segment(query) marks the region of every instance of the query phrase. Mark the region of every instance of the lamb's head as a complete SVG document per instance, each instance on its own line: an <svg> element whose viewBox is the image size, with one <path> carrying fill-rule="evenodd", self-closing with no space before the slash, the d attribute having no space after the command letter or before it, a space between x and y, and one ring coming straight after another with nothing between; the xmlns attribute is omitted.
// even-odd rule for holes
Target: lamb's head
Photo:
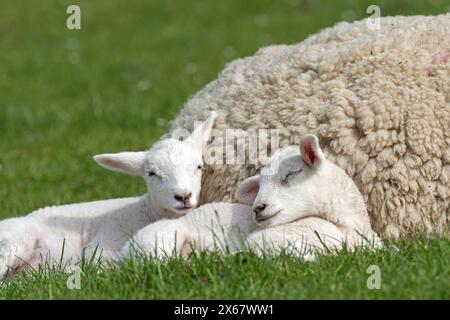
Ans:
<svg viewBox="0 0 450 320"><path fill-rule="evenodd" d="M245 180L237 187L235 196L239 202L245 203L253 206L256 222L263 226L273 226L288 223L307 216L317 215L320 210L330 202L330 197L336 197L332 193L337 182L335 172L340 169L326 159L320 147L318 138L314 135L306 135L301 138L300 146L290 146L279 150L273 155L262 169L260 175L254 176Z"/></svg>
<svg viewBox="0 0 450 320"><path fill-rule="evenodd" d="M149 197L153 207L175 216L183 215L198 205L201 188L201 183L203 164L202 150L210 135L213 124L217 114L213 111L204 122L195 128L191 134L185 137L180 133L176 138L171 137L160 140L147 151L133 152L124 152L113 154L102 154L94 157L95 161L107 169L145 177Z"/></svg>

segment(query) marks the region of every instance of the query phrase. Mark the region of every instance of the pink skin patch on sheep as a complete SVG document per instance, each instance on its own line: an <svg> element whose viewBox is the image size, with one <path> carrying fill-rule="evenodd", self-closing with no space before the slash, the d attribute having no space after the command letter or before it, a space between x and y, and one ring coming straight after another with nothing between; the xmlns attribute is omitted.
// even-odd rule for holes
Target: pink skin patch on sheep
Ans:
<svg viewBox="0 0 450 320"><path fill-rule="evenodd" d="M436 74L435 66L438 65L442 64L446 64L450 62L450 51L442 51L437 53L436 53L431 56L431 62L429 67L428 68L428 76L435 76Z"/></svg>
<svg viewBox="0 0 450 320"><path fill-rule="evenodd" d="M445 64L449 62L450 60L450 51L442 51L444 52L439 52L433 55L432 59L432 63L434 64L438 64L442 63Z"/></svg>
<svg viewBox="0 0 450 320"><path fill-rule="evenodd" d="M26 271L33 270L38 266L41 260L41 252L43 248L40 238L36 238L31 255L27 258L19 258L17 265L13 268L11 268L8 275L11 276L15 276L13 275L19 274Z"/></svg>

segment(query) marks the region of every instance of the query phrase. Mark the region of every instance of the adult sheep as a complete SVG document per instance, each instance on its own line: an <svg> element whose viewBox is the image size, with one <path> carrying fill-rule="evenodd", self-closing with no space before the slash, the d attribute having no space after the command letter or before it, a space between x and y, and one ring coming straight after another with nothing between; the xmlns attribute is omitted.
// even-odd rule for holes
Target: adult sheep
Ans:
<svg viewBox="0 0 450 320"><path fill-rule="evenodd" d="M340 23L306 39L298 44L272 46L260 49L255 55L229 63L216 80L209 84L186 103L171 127L191 129L193 120L203 120L212 109L218 112L215 129L237 128L244 129L276 128L280 130L280 147L298 143L302 135L310 132L318 135L327 158L345 170L354 180L364 196L374 230L387 239L422 232L444 232L449 222L450 182L450 36L450 13L436 16L381 17L379 30L372 30L366 20L350 23ZM204 173L201 202L230 201L237 183L257 173L261 167L250 164L238 165L210 165Z"/></svg>

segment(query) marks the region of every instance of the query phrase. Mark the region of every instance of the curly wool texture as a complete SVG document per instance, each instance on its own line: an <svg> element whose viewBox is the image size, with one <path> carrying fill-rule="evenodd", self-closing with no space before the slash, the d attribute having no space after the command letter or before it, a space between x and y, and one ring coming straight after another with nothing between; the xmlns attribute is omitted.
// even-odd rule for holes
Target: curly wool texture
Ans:
<svg viewBox="0 0 450 320"><path fill-rule="evenodd" d="M381 18L380 30L369 30L366 20L352 23L340 23L308 38L299 44L270 46L260 49L255 55L229 63L216 80L209 84L186 103L171 127L192 129L194 121L204 120L212 109L218 112L215 129L237 128L244 129L276 128L281 130L280 147L298 143L302 134L313 133L319 136L326 157L345 170L353 179L364 196L374 230L386 238L396 238L401 235L411 235L418 232L444 232L449 222L450 182L450 14L435 16L389 17ZM233 192L239 181L257 173L260 168L254 165L226 165L207 166L203 179L202 202L231 201Z"/></svg>

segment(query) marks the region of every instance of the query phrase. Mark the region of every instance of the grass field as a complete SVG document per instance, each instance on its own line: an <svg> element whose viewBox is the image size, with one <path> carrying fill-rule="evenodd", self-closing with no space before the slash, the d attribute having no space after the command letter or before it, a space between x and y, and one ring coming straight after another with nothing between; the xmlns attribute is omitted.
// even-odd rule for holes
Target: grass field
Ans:
<svg viewBox="0 0 450 320"><path fill-rule="evenodd" d="M320 256L316 262L307 262L288 256L258 258L252 254L246 253L221 258L214 254L207 254L193 258L188 262L173 259L166 264L160 265L150 261L128 261L116 267L112 266L103 272L87 262L83 265L79 290L68 290L67 283L71 275L58 270L46 273L38 271L31 275L22 276L0 289L0 297L8 299L26 298L41 299L83 299L87 298L106 299L319 299L450 299L450 240L423 240L417 239L388 247L380 252L360 251L353 253L343 251L337 256ZM380 289L369 289L367 283L372 284L373 268L379 267Z"/></svg>
<svg viewBox="0 0 450 320"><path fill-rule="evenodd" d="M90 157L98 153L145 149L167 130L169 120L174 117L184 101L216 76L227 61L254 53L259 47L270 44L299 42L307 36L342 20L350 21L365 17L368 4L379 4L382 15L436 14L450 11L450 4L445 0L391 1L234 0L220 1L92 0L74 1L41 0L37 6L25 1L3 1L0 9L0 218L22 215L42 206L142 194L147 190L140 179L108 172L95 164ZM400 251L392 248L376 253L343 253L336 257L321 257L317 263L305 263L289 257L258 259L249 254L219 259L213 255L196 258L188 264L177 260L161 267L151 262L131 263L99 274L93 266L85 266L81 290L68 290L66 286L67 275L57 271L49 277L35 275L23 277L0 288L0 298L305 298L450 298L450 240L416 240L398 244ZM82 30L66 30L66 6L74 3L81 6ZM367 290L367 267L373 263L381 267L382 285L380 290Z"/></svg>

